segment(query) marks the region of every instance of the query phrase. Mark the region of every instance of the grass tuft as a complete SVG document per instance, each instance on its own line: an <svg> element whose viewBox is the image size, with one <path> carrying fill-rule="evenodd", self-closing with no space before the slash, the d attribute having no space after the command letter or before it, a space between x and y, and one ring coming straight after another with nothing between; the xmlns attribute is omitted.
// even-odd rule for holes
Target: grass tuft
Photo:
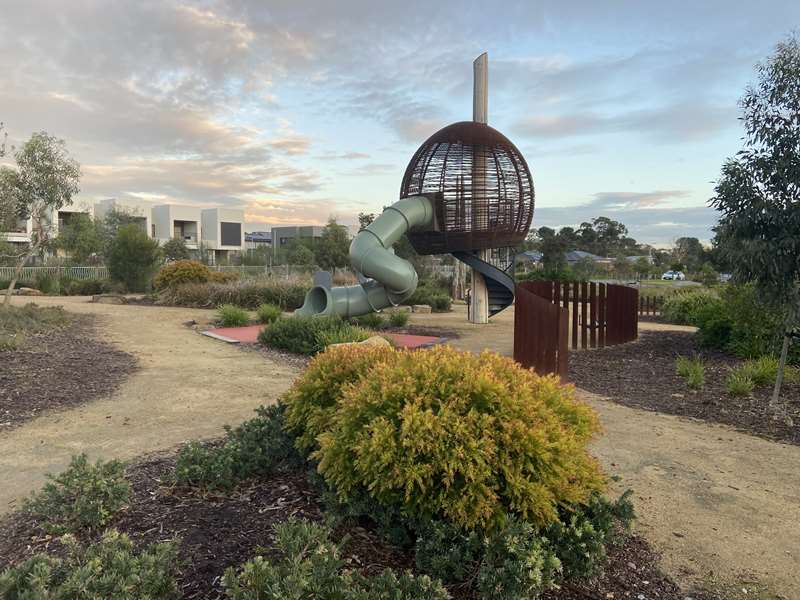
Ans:
<svg viewBox="0 0 800 600"><path fill-rule="evenodd" d="M676 360L676 370L677 374L685 379L689 388L694 389L702 389L705 379L705 367L701 358L698 356L691 358L680 356Z"/></svg>

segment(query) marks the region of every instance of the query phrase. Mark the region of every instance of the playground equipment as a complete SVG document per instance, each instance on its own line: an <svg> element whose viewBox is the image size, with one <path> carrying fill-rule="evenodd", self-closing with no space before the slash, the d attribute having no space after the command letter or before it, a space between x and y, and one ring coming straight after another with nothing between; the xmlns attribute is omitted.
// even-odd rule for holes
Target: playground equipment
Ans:
<svg viewBox="0 0 800 600"><path fill-rule="evenodd" d="M350 260L361 281L359 285L331 288L330 277L318 277L298 313L306 315L338 315L345 318L364 314L401 303L413 294L418 284L418 276L410 263L394 255L391 245L407 233L414 250L423 255L449 253L472 268L472 321L481 322L512 304L514 296L513 262L508 259L503 265L498 250L517 246L527 236L534 210L534 189L531 175L525 159L513 143L486 123L486 54L475 61L476 90L472 121L454 123L433 134L414 154L403 176L399 201L388 208L371 224L356 236L350 246Z"/></svg>

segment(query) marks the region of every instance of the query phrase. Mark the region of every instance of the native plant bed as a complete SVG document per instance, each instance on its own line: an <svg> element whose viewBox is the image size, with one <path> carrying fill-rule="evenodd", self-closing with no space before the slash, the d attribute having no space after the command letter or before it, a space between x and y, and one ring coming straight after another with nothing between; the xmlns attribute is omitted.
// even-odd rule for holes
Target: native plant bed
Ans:
<svg viewBox="0 0 800 600"><path fill-rule="evenodd" d="M586 446L599 429L597 415L554 377L541 377L496 354L473 355L442 346L423 352L396 351L389 347L343 346L317 355L278 405L266 407L214 443L190 442L173 457L157 457L127 468L115 461L91 463L82 455L24 504L21 512L0 521L0 561L9 567L0 574L0 598L71 597L80 589L82 597L217 598L248 599L410 600L632 597L681 598L678 588L658 571L656 558L642 541L627 534L634 513L628 492L616 500L605 497L606 477Z"/></svg>
<svg viewBox="0 0 800 600"><path fill-rule="evenodd" d="M221 599L227 597L221 581L227 568L235 568L259 554L274 559L280 556L275 544L275 525L294 519L322 523L326 521L325 503L317 488L309 482L309 471L298 467L266 477L248 480L225 492L211 492L173 484L176 456L162 453L127 466L125 474L131 488L127 504L106 526L129 536L136 549L140 551L153 544L177 541L174 565L176 597L187 599ZM661 600L685 600L677 585L658 568L659 557L641 537L624 534L610 547L601 574L586 580L575 580L540 596L549 600L580 600L600 598L637 598L638 594ZM416 568L412 549L390 545L368 519L339 521L333 528L331 540L342 545L341 558L353 569L364 575L377 576L389 567L399 574ZM67 553L63 538L45 531L38 520L24 511L0 519L0 572L41 552L63 558ZM103 530L78 532L75 536L82 546L102 540ZM478 597L457 586L450 589L452 598L470 599ZM698 600L705 596L692 594Z"/></svg>
<svg viewBox="0 0 800 600"><path fill-rule="evenodd" d="M23 307L0 308L0 431L15 427L48 411L73 407L114 391L136 367L135 358L99 339L93 317L68 315L60 308L42 308L30 304Z"/></svg>
<svg viewBox="0 0 800 600"><path fill-rule="evenodd" d="M800 382L792 378L784 382L779 405L770 406L772 383L767 381L753 386L752 390L743 389L738 396L731 392L731 374L745 366L746 362L721 352L701 347L696 334L690 332L659 331L641 333L637 342L590 351L572 352L569 358L569 380L580 388L603 396L624 405L724 424L766 438L800 445ZM680 356L686 359L700 358L694 365L696 372L692 375L693 364L686 365L688 376L679 375L676 363Z"/></svg>

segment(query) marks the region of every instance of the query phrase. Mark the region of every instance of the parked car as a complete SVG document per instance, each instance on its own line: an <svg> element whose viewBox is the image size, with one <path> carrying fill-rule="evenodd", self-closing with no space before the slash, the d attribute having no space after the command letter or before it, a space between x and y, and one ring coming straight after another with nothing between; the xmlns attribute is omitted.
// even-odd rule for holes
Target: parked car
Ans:
<svg viewBox="0 0 800 600"><path fill-rule="evenodd" d="M662 280L685 281L685 274L680 271L674 271L670 270L662 274L661 278Z"/></svg>

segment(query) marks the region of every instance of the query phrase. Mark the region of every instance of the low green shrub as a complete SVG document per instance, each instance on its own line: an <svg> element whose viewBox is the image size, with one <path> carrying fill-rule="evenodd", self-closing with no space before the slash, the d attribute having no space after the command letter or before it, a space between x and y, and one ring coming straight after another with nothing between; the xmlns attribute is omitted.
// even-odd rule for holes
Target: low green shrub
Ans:
<svg viewBox="0 0 800 600"><path fill-rule="evenodd" d="M753 391L755 387L755 384L752 378L743 369L739 368L730 372L726 379L726 388L729 393L734 396L749 396Z"/></svg>
<svg viewBox="0 0 800 600"><path fill-rule="evenodd" d="M67 277L60 278L60 294L67 296L81 296L96 295L110 292L113 287L110 280L96 279L74 279Z"/></svg>
<svg viewBox="0 0 800 600"><path fill-rule="evenodd" d="M160 303L169 305L186 306L203 308L214 307L224 304L233 304L253 311L262 304L273 304L279 306L284 310L294 310L302 306L306 293L310 288L310 284L292 281L265 279L251 279L224 283L188 283L162 290L160 294Z"/></svg>
<svg viewBox="0 0 800 600"><path fill-rule="evenodd" d="M523 600L536 597L542 592L552 586L561 567L560 562L548 545L546 538L541 537L530 523L512 519L501 529L492 533L486 541L485 553L477 574L476 586L480 598L496 598L502 600Z"/></svg>
<svg viewBox="0 0 800 600"><path fill-rule="evenodd" d="M779 360L773 356L763 356L758 358L745 361L739 368L743 376L749 378L755 386L762 386L767 385L775 381L779 365Z"/></svg>
<svg viewBox="0 0 800 600"><path fill-rule="evenodd" d="M689 325L697 325L697 315L699 311L711 305L718 309L721 303L719 298L715 293L705 289L699 289L695 290L688 290L675 293L666 298L661 309L661 314L667 321L678 324Z"/></svg>
<svg viewBox="0 0 800 600"><path fill-rule="evenodd" d="M22 306L0 306L0 333L11 334L21 333L36 334L41 334L50 332L68 325L71 320L68 314L60 307L41 307L32 302Z"/></svg>
<svg viewBox="0 0 800 600"><path fill-rule="evenodd" d="M325 598L344 600L444 600L450 597L441 585L426 576L415 577L407 573L398 576L390 569L375 577L366 577L345 569L346 564L341 557L341 546L330 540L331 530L326 526L306 521L292 521L275 525L276 544L282 558L273 561L258 555L239 569L229 568L225 573L222 583L228 597L232 600L271 600Z"/></svg>
<svg viewBox="0 0 800 600"><path fill-rule="evenodd" d="M402 303L408 305L429 305L434 312L447 312L451 310L452 299L448 291L444 289L427 285L420 285L412 295Z"/></svg>
<svg viewBox="0 0 800 600"><path fill-rule="evenodd" d="M240 279L240 274L236 272L210 271L208 281L214 283L229 283L237 281Z"/></svg>
<svg viewBox="0 0 800 600"><path fill-rule="evenodd" d="M365 488L381 504L399 507L412 518L443 518L463 527L498 526L510 512L538 526L557 520L558 506L580 504L605 485L598 463L588 454L587 444L599 427L596 413L575 398L573 388L561 385L556 377L540 377L511 360L486 351L479 356L442 346L422 352L395 351L394 360L379 363L352 385L344 385L328 428L316 437L320 447L311 457L319 461L318 470L344 501L351 494Z"/></svg>
<svg viewBox="0 0 800 600"><path fill-rule="evenodd" d="M8 334L0 332L0 352L16 350L21 347L24 338L21 333L12 334Z"/></svg>
<svg viewBox="0 0 800 600"><path fill-rule="evenodd" d="M323 350L329 345L334 343L355 342L362 341L370 337L371 333L364 329L346 322L336 316L295 316L279 319L259 334L259 342L268 346L304 355L313 355Z"/></svg>
<svg viewBox="0 0 800 600"><path fill-rule="evenodd" d="M235 305L226 304L218 307L216 322L224 327L241 327L249 324L250 320L250 316L247 311Z"/></svg>
<svg viewBox="0 0 800 600"><path fill-rule="evenodd" d="M131 488L124 476L124 464L116 460L105 462L98 460L93 466L84 454L72 457L69 467L57 476L47 474L49 482L38 492L25 501L24 509L35 517L47 532L57 534L82 530L96 530L109 522L116 512L123 508L129 499Z"/></svg>
<svg viewBox="0 0 800 600"><path fill-rule="evenodd" d="M34 288L47 295L58 295L60 291L59 279L55 276L48 273L38 273L34 279Z"/></svg>
<svg viewBox="0 0 800 600"><path fill-rule="evenodd" d="M298 465L302 462L294 447L294 439L284 432L285 406L280 404L256 408L257 416L234 428L226 427L226 438L221 445L211 446L193 442L182 448L178 455L175 470L175 481L180 484L210 489L228 490L240 481L257 476L262 476Z"/></svg>
<svg viewBox="0 0 800 600"><path fill-rule="evenodd" d="M355 325L368 329L377 330L385 328L387 322L382 314L376 312L372 312L357 317L351 318L350 322Z"/></svg>
<svg viewBox="0 0 800 600"><path fill-rule="evenodd" d="M176 543L162 543L149 546L137 552L129 538L113 530L105 533L100 541L82 548L72 536L65 536L64 541L67 547L67 557L57 558L39 553L18 565L7 569L0 574L0 598L7 600L62 599L128 599L139 598L153 600L166 600L178 597L178 587L176 581L178 563Z"/></svg>
<svg viewBox="0 0 800 600"><path fill-rule="evenodd" d="M187 283L203 283L208 282L211 276L211 271L206 265L194 260L178 260L164 266L159 270L154 279L153 284L156 290L159 290Z"/></svg>
<svg viewBox="0 0 800 600"><path fill-rule="evenodd" d="M279 306L265 303L260 305L256 310L258 321L263 324L269 324L279 319L282 315L283 311Z"/></svg>
<svg viewBox="0 0 800 600"><path fill-rule="evenodd" d="M702 359L698 356L690 358L683 356L678 356L675 363L676 367L676 373L685 379L689 388L694 389L701 389L704 383L705 367Z"/></svg>
<svg viewBox="0 0 800 600"><path fill-rule="evenodd" d="M391 327L405 327L410 319L410 313L407 311L400 311L398 310L393 312L389 313L389 323Z"/></svg>

